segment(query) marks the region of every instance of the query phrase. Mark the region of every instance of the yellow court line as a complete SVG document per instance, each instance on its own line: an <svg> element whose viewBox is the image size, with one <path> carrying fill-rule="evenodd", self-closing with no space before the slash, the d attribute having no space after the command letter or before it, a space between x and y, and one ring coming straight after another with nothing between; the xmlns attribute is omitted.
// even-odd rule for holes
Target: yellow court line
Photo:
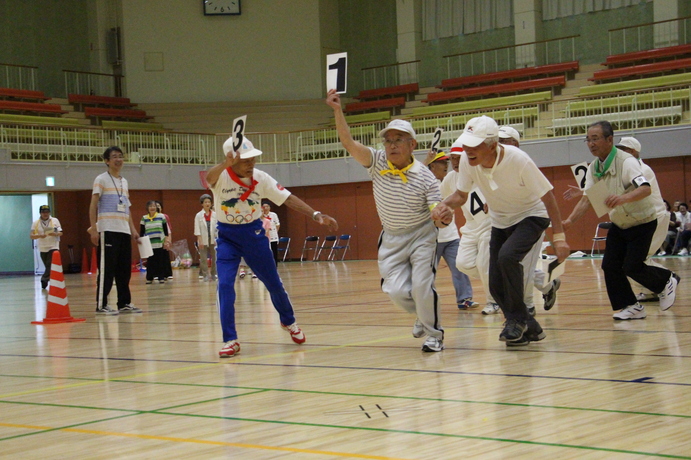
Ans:
<svg viewBox="0 0 691 460"><path fill-rule="evenodd" d="M348 344L308 349L298 349L288 352L256 356L244 358L240 357L227 358L225 362L213 363L207 363L179 368L162 370L128 376L110 378L69 384L5 394L0 394L0 399L6 398L40 393L57 390L63 390L104 383L116 380L128 380L156 375L161 375L183 371L196 370L228 363L249 363L253 361L292 355L297 352L311 353L327 351L354 346L358 346L369 345L406 338L409 336L397 336L395 337L383 338L367 341Z"/></svg>
<svg viewBox="0 0 691 460"><path fill-rule="evenodd" d="M107 436L125 437L152 440L211 445L252 449L267 450L320 455L326 455L338 457L354 458L372 460L407 460L409 459L362 454L305 449L249 444L218 441L213 441L200 439L159 436L139 434L70 428L62 428L4 423L0 422L0 426L11 428L17 428L39 430L50 430L74 433Z"/></svg>

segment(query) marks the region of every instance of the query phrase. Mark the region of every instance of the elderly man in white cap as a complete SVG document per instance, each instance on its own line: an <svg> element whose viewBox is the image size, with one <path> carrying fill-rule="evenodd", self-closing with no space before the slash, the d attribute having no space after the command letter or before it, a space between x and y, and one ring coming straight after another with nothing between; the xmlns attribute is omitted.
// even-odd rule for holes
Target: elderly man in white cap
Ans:
<svg viewBox="0 0 691 460"><path fill-rule="evenodd" d="M669 226L670 215L665 206L657 180L654 171L640 159L641 146L640 142L634 137L622 137L620 141L615 147L631 155L639 161L643 174L650 184L651 190L651 195L655 203L656 214L657 218L657 227L653 236L646 260L646 264L663 268L663 266L654 261L651 257L656 254L661 247L666 237ZM653 301L658 299L658 296L651 291L635 282L634 286L642 290L636 297L639 302Z"/></svg>
<svg viewBox="0 0 691 460"><path fill-rule="evenodd" d="M437 229L430 218L430 210L441 201L439 182L428 168L414 158L413 153L417 143L414 129L409 122L398 119L392 121L379 133L384 145L384 150L378 150L368 147L353 139L343 113L339 97L334 90L330 90L325 103L333 108L336 125L341 143L354 159L367 169L372 180L376 206L383 228L379 241L378 262L382 283L382 289L396 305L418 316L413 328L413 336L418 338L428 335L422 347L423 352L437 352L443 350L443 330L441 326L439 298L435 288ZM451 215L438 225L445 227L451 223Z"/></svg>
<svg viewBox="0 0 691 460"><path fill-rule="evenodd" d="M553 307L556 301L556 294L561 284L561 280L558 278L552 281L548 282L547 275L544 271L537 269L537 264L541 257L544 234L535 244L532 250L529 251L522 263L524 267L524 280L525 300L529 313L534 317L536 313L533 297L533 286L542 293L544 310L549 310ZM514 128L510 126L501 126L498 130L499 142L504 145L511 145L520 149L520 133Z"/></svg>
<svg viewBox="0 0 691 460"><path fill-rule="evenodd" d="M218 354L221 358L234 356L240 352L235 322L235 297L234 283L241 257L245 259L252 270L265 285L270 294L272 302L279 315L282 327L288 331L294 343L301 344L305 342L305 336L296 323L292 305L280 278L262 223L261 199L265 197L278 205L284 204L334 231L338 228L336 220L329 216L316 211L300 199L293 195L268 174L255 168L256 157L263 154L245 137L237 151L233 151L233 139L229 138L223 145L225 160L208 171L206 179L213 192L218 226L217 268L218 274L218 298L224 345Z"/></svg>
<svg viewBox="0 0 691 460"><path fill-rule="evenodd" d="M588 128L586 142L588 148L595 159L589 166L586 174L585 191L602 181L608 195L604 202L607 207L612 226L608 231L604 257L602 264L608 296L614 313L612 317L616 320L644 319L647 315L643 306L639 304L627 278L632 278L653 292L659 294L661 311L667 310L674 304L679 277L669 270L645 264L653 237L657 229L657 205L652 194L652 184L644 174L640 164L633 156L615 147L614 142L614 131L610 122L603 120L591 124ZM566 229L583 216L592 205L587 195L582 197L563 224Z"/></svg>
<svg viewBox="0 0 691 460"><path fill-rule="evenodd" d="M561 217L552 191L553 187L527 154L514 146L498 144L498 126L494 120L484 115L468 121L459 140L465 153L461 158L456 192L434 209L432 216L438 220L448 219L454 209L464 204L474 186L479 188L487 201L491 223L489 280L490 292L504 313L506 321L498 339L510 345L523 345L544 339L545 334L537 321L528 312L524 299L524 280L521 262L549 225L551 219L554 232L553 241L556 254L560 262L570 254L561 223Z"/></svg>

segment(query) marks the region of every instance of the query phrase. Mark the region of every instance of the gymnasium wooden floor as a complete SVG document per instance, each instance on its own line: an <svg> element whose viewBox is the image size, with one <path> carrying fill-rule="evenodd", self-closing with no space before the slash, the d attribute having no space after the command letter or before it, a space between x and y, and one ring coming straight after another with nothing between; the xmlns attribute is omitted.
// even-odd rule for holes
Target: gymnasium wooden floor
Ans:
<svg viewBox="0 0 691 460"><path fill-rule="evenodd" d="M133 274L132 287L135 304L145 309L145 314L95 318L93 275L65 275L72 316L86 318L86 323L35 326L30 321L43 318L46 300L37 277L0 278L0 457L21 459L110 458L373 459L582 459L691 458L691 258L668 257L657 259L683 277L673 309L659 313L657 303L647 304L648 319L628 322L613 322L598 259L568 260L556 307L547 313L538 304L538 318L548 335L545 341L510 350L497 340L503 320L500 315L484 317L479 310L459 312L454 305L449 271L441 266L437 286L444 304L445 352L422 353L421 340L410 336L414 318L394 307L380 290L376 261L286 263L279 268L308 341L303 346L294 345L280 325L262 283L251 279L238 280L238 324L242 353L233 359L218 359L221 337L216 312L214 283L198 282L196 270L176 270L174 283L145 286L143 274ZM474 281L477 301L485 302L479 283Z"/></svg>

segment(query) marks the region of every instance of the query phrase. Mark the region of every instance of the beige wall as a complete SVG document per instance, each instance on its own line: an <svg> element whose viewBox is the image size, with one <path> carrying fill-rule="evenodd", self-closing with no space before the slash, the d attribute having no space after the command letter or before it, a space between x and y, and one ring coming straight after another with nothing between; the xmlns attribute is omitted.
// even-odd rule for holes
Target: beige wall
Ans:
<svg viewBox="0 0 691 460"><path fill-rule="evenodd" d="M321 97L323 93L321 47L319 28L319 0L249 0L242 2L242 14L238 16L203 16L201 0L122 0L123 39L127 96L138 103L167 101L174 102L242 101L309 99ZM147 60L150 68L144 68Z"/></svg>

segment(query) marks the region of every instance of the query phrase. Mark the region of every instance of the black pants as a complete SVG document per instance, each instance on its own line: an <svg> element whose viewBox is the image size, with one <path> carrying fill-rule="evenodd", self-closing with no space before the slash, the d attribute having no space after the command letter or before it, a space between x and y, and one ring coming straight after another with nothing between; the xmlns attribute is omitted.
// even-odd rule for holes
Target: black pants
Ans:
<svg viewBox="0 0 691 460"><path fill-rule="evenodd" d="M635 226L627 229L623 229L613 224L607 235L606 244L602 265L609 299L613 310L620 310L637 303L637 299L626 276L631 278L654 293L661 293L672 274L669 270L645 264L652 239L657 227L657 219L648 223Z"/></svg>
<svg viewBox="0 0 691 460"><path fill-rule="evenodd" d="M52 256L55 251L54 249L46 252L40 252L40 256L45 268L44 273L41 278L42 287L45 287L49 283L52 263Z"/></svg>
<svg viewBox="0 0 691 460"><path fill-rule="evenodd" d="M532 216L524 219L514 226L502 229L494 227L491 228L490 248L489 287L492 295L504 314L505 318L526 322L531 318L524 301L524 281L522 261L527 253L531 250L551 221L546 218Z"/></svg>
<svg viewBox="0 0 691 460"><path fill-rule="evenodd" d="M132 247L131 240L131 235L117 232L103 232L103 238L105 241L105 246L104 277L102 307L107 305L107 299L115 279L118 298L117 305L119 309L132 302L129 286L131 274ZM97 278L97 290L96 299L98 304L99 288L100 288L101 246L104 242L100 240L97 252L97 259L99 266L99 274Z"/></svg>
<svg viewBox="0 0 691 460"><path fill-rule="evenodd" d="M278 241L271 241L270 244L274 259L276 263L277 265L279 261L278 256Z"/></svg>
<svg viewBox="0 0 691 460"><path fill-rule="evenodd" d="M167 268L170 268L170 260L168 255L168 251L163 248L153 249L153 255L147 259L146 276L147 281L150 281L157 277L160 280L165 280L168 276Z"/></svg>

